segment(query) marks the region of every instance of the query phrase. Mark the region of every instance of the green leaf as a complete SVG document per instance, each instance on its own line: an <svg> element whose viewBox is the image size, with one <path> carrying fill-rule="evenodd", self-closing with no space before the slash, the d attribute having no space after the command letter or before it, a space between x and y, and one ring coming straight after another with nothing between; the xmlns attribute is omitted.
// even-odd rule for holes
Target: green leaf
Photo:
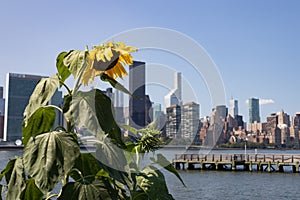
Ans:
<svg viewBox="0 0 300 200"><path fill-rule="evenodd" d="M117 81L106 74L102 73L100 76L101 80L107 82L109 82L111 86L118 90L119 90L131 96L133 95L121 84Z"/></svg>
<svg viewBox="0 0 300 200"><path fill-rule="evenodd" d="M95 156L90 153L81 153L80 157L77 159L75 164L74 168L78 169L82 174L82 176L90 176L90 175L94 176L102 169L100 164L96 158L95 157ZM71 175L71 177L75 180L79 180L81 177L76 172L72 172Z"/></svg>
<svg viewBox="0 0 300 200"><path fill-rule="evenodd" d="M63 65L68 67L69 71L71 72L75 79L76 78L77 78L79 74L84 67L83 66L86 62L86 52L84 51L75 50L71 50L67 55L66 54L63 60Z"/></svg>
<svg viewBox="0 0 300 200"><path fill-rule="evenodd" d="M155 120L153 121L147 125L147 129L148 128L152 130L155 130L157 126L157 119L153 119Z"/></svg>
<svg viewBox="0 0 300 200"><path fill-rule="evenodd" d="M10 179L8 186L8 188L6 200L19 200L21 196L20 196L26 186L24 169L23 165L23 161L22 158L17 158L15 162L14 166Z"/></svg>
<svg viewBox="0 0 300 200"><path fill-rule="evenodd" d="M153 166L148 166L143 169L141 174L138 174L136 178L137 182L137 184L148 196L150 200L154 200L158 199L165 200L173 200L173 198L171 194L169 194L165 179L163 174L157 169Z"/></svg>
<svg viewBox="0 0 300 200"><path fill-rule="evenodd" d="M43 194L37 187L35 184L35 180L31 178L32 179L26 180L26 187L24 191L22 192L21 197L22 200L42 200L44 195Z"/></svg>
<svg viewBox="0 0 300 200"><path fill-rule="evenodd" d="M56 60L56 65L58 73L60 80L60 81L64 83L64 82L71 74L71 73L67 66L63 64L65 63L63 62L64 58L70 53L64 52L63 52L59 54ZM63 84L60 84L60 88L62 85Z"/></svg>
<svg viewBox="0 0 300 200"><path fill-rule="evenodd" d="M137 129L129 125L123 124L121 126L135 135L137 135L138 131Z"/></svg>
<svg viewBox="0 0 300 200"><path fill-rule="evenodd" d="M143 200L148 199L148 196L144 191L140 190L138 191L132 191L131 194L131 199L134 200Z"/></svg>
<svg viewBox="0 0 300 200"><path fill-rule="evenodd" d="M11 177L12 171L13 171L16 160L17 159L11 159L7 164L6 168L2 170L0 175L0 179L1 181L4 175L5 177L7 185L8 184Z"/></svg>
<svg viewBox="0 0 300 200"><path fill-rule="evenodd" d="M175 175L181 182L184 186L185 186L185 185L179 174L172 164L161 154L157 154L157 161L153 158L150 159L157 164L158 164L167 170Z"/></svg>
<svg viewBox="0 0 300 200"><path fill-rule="evenodd" d="M45 106L39 108L29 117L28 122L26 127L24 123L23 122L22 128L23 138L23 142L24 146L26 146L28 141L31 137L42 133L49 132L53 125L54 125L56 116L56 111L54 107Z"/></svg>
<svg viewBox="0 0 300 200"><path fill-rule="evenodd" d="M108 133L109 137L113 140L110 140L115 144L119 146L117 147L124 148L125 148L125 145L122 137L122 133L120 128L117 123L113 119L112 126L112 127Z"/></svg>
<svg viewBox="0 0 300 200"><path fill-rule="evenodd" d="M65 185L62 189L62 193L61 194L58 198L58 200L64 200L68 199L69 200L79 200L77 199L84 200L90 200L94 199L105 200L110 200L112 199L111 195L110 195L106 185L100 180L96 180L92 182L86 182L88 181L82 182L70 182Z"/></svg>
<svg viewBox="0 0 300 200"><path fill-rule="evenodd" d="M54 131L42 134L35 137L30 138L24 151L24 162L25 168L28 172L29 176L35 179L35 182L38 188L44 193L51 191L64 173L68 173L75 163L75 160L79 157L80 153L80 149L78 144L76 140L71 133L67 133L63 131Z"/></svg>
<svg viewBox="0 0 300 200"><path fill-rule="evenodd" d="M47 78L42 78L37 84L31 96L28 104L24 112L24 120L23 122L25 126L27 126L28 120L31 116L39 107L44 106L46 105L56 91L59 85L59 80L56 74L54 76Z"/></svg>
<svg viewBox="0 0 300 200"><path fill-rule="evenodd" d="M110 177L124 184L126 184L128 179L128 174L125 172L129 170L129 169L127 165L127 161L124 154L124 151L115 145L110 142L105 142L98 144L97 147L95 154L96 159L100 162L101 166L105 171L109 173Z"/></svg>
<svg viewBox="0 0 300 200"><path fill-rule="evenodd" d="M108 133L110 137L118 142L118 143L123 145L123 141L121 136L121 132L114 119L112 111L112 107L110 98L105 95L98 89L94 89L87 92L78 91L72 98L72 99L68 105L64 106L64 111L67 111L65 115L67 119L71 120L74 125L78 128L85 127L93 134L103 138L104 137L104 133Z"/></svg>

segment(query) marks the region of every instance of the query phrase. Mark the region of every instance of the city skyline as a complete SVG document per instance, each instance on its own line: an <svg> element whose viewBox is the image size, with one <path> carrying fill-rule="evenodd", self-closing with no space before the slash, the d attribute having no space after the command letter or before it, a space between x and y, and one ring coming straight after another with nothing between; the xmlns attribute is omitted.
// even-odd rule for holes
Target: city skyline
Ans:
<svg viewBox="0 0 300 200"><path fill-rule="evenodd" d="M205 49L217 66L223 81L226 93L226 105L231 96L239 101L239 112L248 120L248 110L246 100L253 97L266 100L261 104L261 118L263 119L269 114L283 109L291 115L299 111L299 95L295 82L300 74L299 45L300 26L298 22L300 15L299 9L300 1L258 1L244 2L231 0L226 2L218 1L192 1L188 3L173 3L169 1L159 2L109 2L94 2L92 6L83 2L75 2L71 3L54 1L44 3L24 2L4 2L0 9L0 15L2 30L0 34L1 45L0 50L1 69L0 84L5 87L5 74L9 72L49 75L55 72L55 59L59 52L74 49L84 49L85 45L96 45L121 32L135 28L150 27L160 27L174 30L185 34L194 40ZM154 52L150 50L141 50L133 55L135 59L144 61L148 63L158 63L169 67L177 71L182 71L182 79L194 89L199 101L202 116L210 114L212 105L205 81L193 76L192 72L188 70L191 65L182 59L164 52ZM66 17L83 12L89 13L73 21ZM145 92L153 97L153 101L157 102L154 87ZM187 102L196 100L183 92L183 100ZM111 15L110 9L102 9L100 17L98 6L115 9L114 16ZM108 21L101 20L102 16L110 16ZM160 90L166 96L168 90ZM94 26L101 21L102 26ZM124 23L119 23L121 18ZM82 29L77 29L79 24ZM124 10L128 11L124 16Z"/></svg>
<svg viewBox="0 0 300 200"><path fill-rule="evenodd" d="M226 104L215 105L216 107L220 106L224 106L228 109L228 113L233 117L237 114L243 116L246 120L248 118L252 109L252 104L256 104L254 106L255 108L254 115L256 115L253 120L250 119L254 117L251 117L244 122L251 123L255 121L260 122L264 122L269 115L280 112L285 110L284 108L273 112L267 113L265 117L261 117L260 110L260 105L264 105L264 101L270 101L270 100L255 98L249 98L245 101L248 112L247 114L243 114L239 113L239 108L240 108L239 104L240 102L236 99L231 98ZM106 88L106 90L110 89L111 90L112 100L115 107L124 107L122 108L130 107L130 102L126 102L124 99L124 93L118 90L110 88ZM165 96L161 96L164 98L174 93L180 84L180 77L181 73L176 71L173 75L174 88L176 89L171 89L170 93ZM179 102L177 99L177 103L171 104L167 106L164 104L167 102L159 102L151 101L151 103L155 104L159 104L163 108L162 111L166 113L167 112L166 108L176 104L180 105L188 103L194 103L198 104L198 102L190 101L189 102L181 100ZM9 77L9 74L28 76L44 77L45 76L34 74L7 73L6 77ZM200 115L198 119L208 117L213 113L215 107L210 107L211 112L207 115ZM5 87L0 85L0 92L3 96L2 97L4 101L6 96L6 91L2 89ZM141 61L134 61L136 65L142 65L146 66L146 63ZM291 116L298 115L300 111L295 111L292 113L285 112ZM139 83L135 83L144 87L145 92L147 89L147 87L141 83L145 83L139 79ZM137 92L137 89L141 89L140 86L134 86L138 88L133 88L130 90ZM181 91L176 95L181 96ZM151 100L151 96L147 97ZM132 72L138 70L132 70ZM148 96L147 94L146 92L145 96ZM6 78L6 83L8 80ZM104 89L103 87L99 89ZM144 73L146 72L142 72L142 74Z"/></svg>

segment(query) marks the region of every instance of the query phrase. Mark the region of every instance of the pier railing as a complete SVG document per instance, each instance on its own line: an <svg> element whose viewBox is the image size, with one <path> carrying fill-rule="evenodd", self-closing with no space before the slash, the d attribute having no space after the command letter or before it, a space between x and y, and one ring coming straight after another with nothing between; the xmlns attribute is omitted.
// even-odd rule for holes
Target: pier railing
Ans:
<svg viewBox="0 0 300 200"><path fill-rule="evenodd" d="M179 162L177 161L187 162L185 161L193 162L193 161L197 162L201 161L222 162L242 161L249 162L271 162L292 163L299 162L300 164L300 155L298 154L245 154L193 154L177 154L176 153L175 158L173 161Z"/></svg>

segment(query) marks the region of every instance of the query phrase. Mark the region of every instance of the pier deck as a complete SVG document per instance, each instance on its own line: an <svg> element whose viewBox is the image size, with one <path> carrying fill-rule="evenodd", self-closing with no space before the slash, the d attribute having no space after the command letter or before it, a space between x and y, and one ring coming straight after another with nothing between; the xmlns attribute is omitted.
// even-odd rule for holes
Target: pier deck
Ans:
<svg viewBox="0 0 300 200"><path fill-rule="evenodd" d="M172 161L176 169L180 170L183 169L194 170L192 169L209 170L227 170L234 171L239 170L252 172L253 171L281 172L286 172L285 168L290 168L290 172L299 173L300 154L245 154L183 154L176 154L174 159Z"/></svg>

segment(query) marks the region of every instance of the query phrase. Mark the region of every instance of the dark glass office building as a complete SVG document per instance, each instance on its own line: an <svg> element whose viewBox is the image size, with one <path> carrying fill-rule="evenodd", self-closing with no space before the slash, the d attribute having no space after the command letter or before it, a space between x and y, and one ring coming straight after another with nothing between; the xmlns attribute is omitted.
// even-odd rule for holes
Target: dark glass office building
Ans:
<svg viewBox="0 0 300 200"><path fill-rule="evenodd" d="M6 83L6 87L5 110L4 130L3 141L14 141L22 138L22 129L23 113L29 101L31 95L37 83L43 76L22 74L8 73ZM52 104L58 105L62 103L62 99L61 92L57 91L52 100ZM59 124L62 119L57 119L56 124Z"/></svg>
<svg viewBox="0 0 300 200"><path fill-rule="evenodd" d="M131 67L130 65L129 74L129 90L133 95L134 96L130 98L129 103L129 125L130 125L136 128L142 128L146 126L149 120L149 103L151 108L151 102L149 102L149 98L146 98L145 91L145 62L135 61L133 61L133 65Z"/></svg>
<svg viewBox="0 0 300 200"><path fill-rule="evenodd" d="M250 98L249 101L249 123L260 122L260 118L259 105L259 99L254 98Z"/></svg>

